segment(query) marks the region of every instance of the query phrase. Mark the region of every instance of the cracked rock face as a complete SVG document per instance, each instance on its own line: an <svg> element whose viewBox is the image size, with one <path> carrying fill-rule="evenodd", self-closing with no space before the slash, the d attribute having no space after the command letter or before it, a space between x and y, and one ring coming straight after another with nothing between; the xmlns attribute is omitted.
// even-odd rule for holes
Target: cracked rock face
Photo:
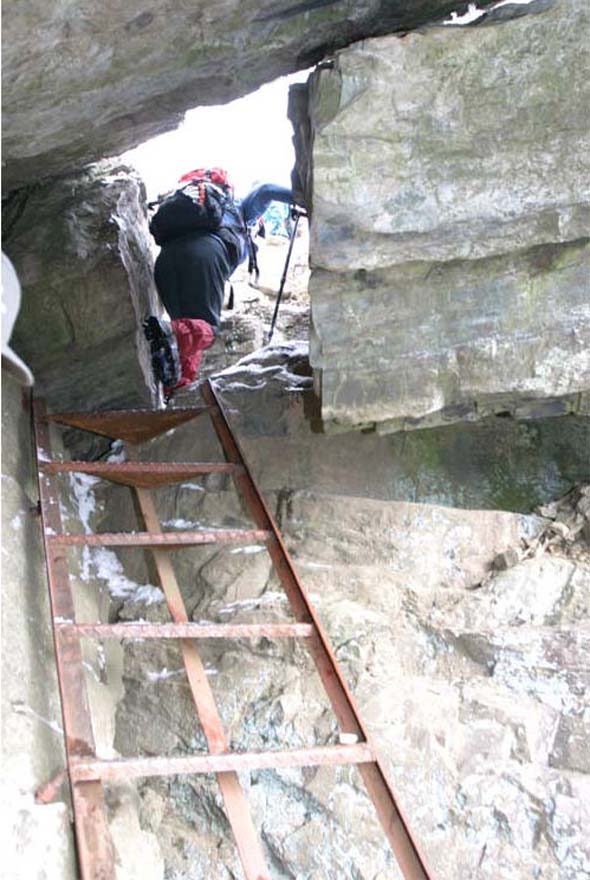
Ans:
<svg viewBox="0 0 590 880"><path fill-rule="evenodd" d="M335 2L279 0L259 0L255 3L229 0L217 4L206 0L184 4L167 0L151 6L143 0L129 0L125 3L48 3L8 4L3 13L3 188L5 192L46 176L52 176L123 151L179 124L183 113L191 107L221 103L236 98L283 74L311 65L333 50L367 36L408 29L443 18L460 5L456 0L372 0Z"/></svg>
<svg viewBox="0 0 590 880"><path fill-rule="evenodd" d="M437 879L519 877L577 880L585 876L590 855L583 830L588 822L588 604L590 573L585 523L589 512L587 489L571 495L569 507L547 502L536 516L345 496L338 491L342 470L337 437L314 435L319 451L314 473L328 479L317 492L287 489L309 481L312 440L304 457L286 463L285 444L303 417L299 407L309 382L302 345L267 352L267 358L230 369L219 381L231 407L244 411L246 429L255 410L262 433L254 437L243 429L251 462L378 747L395 790L431 862ZM256 826L260 829L273 880L401 879L356 774L346 768L252 773L243 778ZM233 747L274 748L338 741L338 727L304 649L290 640L204 643L201 654ZM202 778L181 778L110 787L107 794L120 880L240 876L237 858L215 783ZM205 747L176 645L168 642L85 644L84 660L99 756L195 752ZM241 623L290 620L288 606L262 546L205 546L173 553L178 577L191 620ZM153 575L135 552L93 547L87 554L71 554L73 587L79 621L169 620ZM154 492L158 513L165 529L251 526L225 475L211 475ZM63 477L65 526L69 532L138 529L129 491L83 475ZM141 458L163 460L219 460L220 454L203 418L142 447ZM493 561L525 543L541 551L499 573ZM368 458L373 469L378 466L378 446L368 452L356 434L356 460Z"/></svg>
<svg viewBox="0 0 590 880"><path fill-rule="evenodd" d="M23 290L22 305L11 342L37 376L37 393L45 395L53 410L74 410L150 403L152 390L147 347L140 328L143 317L154 310L157 297L152 277L153 263L145 209L145 191L139 177L128 168L100 162L80 174L23 191L9 201L4 212L4 249L15 265Z"/></svg>
<svg viewBox="0 0 590 880"><path fill-rule="evenodd" d="M378 423L383 431L478 419L490 412L507 411L521 418L585 410L590 386L590 315L588 304L590 205L587 108L590 98L583 60L587 59L590 24L586 2L567 0L539 14L501 25L436 30L365 41L337 54L333 67L316 71L308 88L308 115L296 120L302 173L313 207L311 239L312 362L321 391L323 419L347 425ZM293 114L301 113L301 88L293 100Z"/></svg>
<svg viewBox="0 0 590 880"><path fill-rule="evenodd" d="M590 857L584 833L589 790L585 743L587 737L589 548L578 519L587 520L587 490L569 495L571 503L547 503L536 516L343 496L336 488L320 493L269 488L268 460L274 455L284 464L284 433L265 446L263 432L252 440L240 432L299 573L322 620L401 802L439 880L533 876L557 880L580 880ZM399 880L399 874L354 770L259 771L242 777L255 823L259 827L273 878ZM233 749L268 749L338 741L338 727L305 650L291 641L204 642L200 650ZM239 876L240 869L217 788L212 780L196 777L150 781L109 792L109 804L121 879L135 876L133 839L150 850L150 879ZM205 748L176 644L162 641L125 643L119 659L120 683L109 685L117 700L93 699L96 707L117 705L98 747L103 755L181 754ZM205 546L173 553L177 575L191 620L232 623L291 620L288 605L261 544L236 547ZM255 363L251 357L218 379L231 409L258 413L261 429L277 428L278 400L267 388L280 385L285 429L296 431L295 401L307 392L299 345L285 361L286 346ZM109 620L169 620L160 595L148 582L153 574L128 550L115 565L115 553L92 550L80 567L79 597L98 589ZM251 526L227 476L192 480L155 492L158 513L166 529ZM93 482L97 505L77 489L85 525L96 531L138 528L127 489ZM155 460L190 459L197 448L202 460L218 460L219 452L202 418L146 445L141 456ZM499 572L494 566L498 555L534 547L535 554ZM340 466L335 452L324 451L324 473ZM292 462L284 477L306 467L305 461ZM112 678L108 658L103 680Z"/></svg>
<svg viewBox="0 0 590 880"><path fill-rule="evenodd" d="M474 511L301 492L269 496L298 571L323 622L397 793L438 879L546 876L550 880L580 880L590 857L583 829L588 820L587 705L589 643L586 628L590 574L588 545L575 559L547 551L494 574L491 563L498 553L541 535L547 520L493 511ZM400 877L354 771L348 768L253 772L242 777L253 815L261 834L273 878L382 880ZM264 640L203 644L200 649L233 749L294 747L337 741L338 728L305 650L295 643ZM154 849L153 876L183 878L239 876L239 866L215 783L196 777L142 782L135 791L117 792L109 799L115 831L123 822ZM123 654L123 693L117 705L114 748L121 755L190 753L205 748L176 644L127 642ZM178 575L191 619L235 622L290 619L287 603L261 546L235 548L204 547L174 554ZM167 528L247 526L248 521L226 479L206 488L198 480L157 493L158 511ZM168 620L163 604L131 594L111 606L110 619ZM109 530L128 512L108 490L94 529ZM141 582L145 576L128 557L126 573ZM162 440L160 454L166 459L174 438ZM127 876L121 836L121 877ZM103 591L111 589L108 578L98 578ZM88 578L79 589L94 588Z"/></svg>
<svg viewBox="0 0 590 880"><path fill-rule="evenodd" d="M312 381L305 343L292 343L259 350L214 377L248 456L255 464L257 476L265 490L297 489L378 498L384 500L406 500L459 507L497 509L528 512L538 504L563 494L572 484L588 479L588 447L590 443L590 419L570 417L521 421L510 418L489 418L471 425L459 424L425 430L381 435L377 432L321 433L320 405L311 387ZM193 405L191 399L179 400L179 405ZM177 436L175 443L185 443Z"/></svg>

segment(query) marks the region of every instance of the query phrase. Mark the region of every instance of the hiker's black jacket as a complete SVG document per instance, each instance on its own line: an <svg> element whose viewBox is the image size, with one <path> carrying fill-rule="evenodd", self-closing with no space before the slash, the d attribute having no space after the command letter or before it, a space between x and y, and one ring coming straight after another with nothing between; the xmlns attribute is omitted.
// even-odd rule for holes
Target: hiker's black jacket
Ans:
<svg viewBox="0 0 590 880"><path fill-rule="evenodd" d="M227 246L217 234L202 232L189 234L165 243L155 262L155 280L159 295L171 319L184 318L198 318L206 321L217 329L223 304L226 281L232 272Z"/></svg>
<svg viewBox="0 0 590 880"><path fill-rule="evenodd" d="M155 280L159 295L171 319L184 318L201 318L217 329L223 304L225 283L236 268L247 256L245 224L251 224L263 214L273 200L289 203L293 203L293 194L289 189L272 184L262 184L251 191L241 202L226 209L224 214L222 227L214 232L195 231L164 244L155 264Z"/></svg>

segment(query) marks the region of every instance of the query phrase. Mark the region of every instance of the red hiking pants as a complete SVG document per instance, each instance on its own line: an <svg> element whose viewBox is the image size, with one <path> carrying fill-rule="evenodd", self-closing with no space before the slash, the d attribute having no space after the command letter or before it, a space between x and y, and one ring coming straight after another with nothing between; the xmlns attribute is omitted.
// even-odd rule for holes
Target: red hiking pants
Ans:
<svg viewBox="0 0 590 880"><path fill-rule="evenodd" d="M201 319L181 318L170 321L176 337L178 345L181 369L181 379L174 388L180 388L193 382L197 379L203 352L211 346L215 340L215 333L213 327L207 322Z"/></svg>

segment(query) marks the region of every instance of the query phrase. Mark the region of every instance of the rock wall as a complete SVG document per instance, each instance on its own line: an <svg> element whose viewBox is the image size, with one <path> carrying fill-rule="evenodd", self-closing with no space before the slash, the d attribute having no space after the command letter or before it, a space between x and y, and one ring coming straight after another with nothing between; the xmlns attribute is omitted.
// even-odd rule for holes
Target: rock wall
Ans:
<svg viewBox="0 0 590 880"><path fill-rule="evenodd" d="M33 470L29 415L22 403L22 390L15 378L2 370L2 736L3 774L2 791L3 813L6 821L2 863L7 880L42 878L46 880L75 880L77 873L67 800L63 791L55 803L42 805L35 802L35 792L64 767L62 719L55 669L48 596L36 503L38 495Z"/></svg>
<svg viewBox="0 0 590 880"><path fill-rule="evenodd" d="M139 178L129 169L102 163L79 175L22 191L10 201L4 214L3 248L14 263L23 289L22 306L12 340L13 347L28 362L37 378L37 393L44 394L53 410L91 409L109 405L120 406L151 402L153 391L146 346L140 327L142 317L153 310L157 299L152 277L153 262L145 209L145 190Z"/></svg>
<svg viewBox="0 0 590 880"><path fill-rule="evenodd" d="M288 492L265 491L388 769L393 784L426 851L437 880L508 877L577 880L586 876L589 854L583 828L587 821L588 769L582 744L587 733L588 642L585 624L590 576L590 552L584 543L573 557L554 547L494 575L491 563L499 554L531 542L547 520L494 511L472 511L298 491ZM398 878L398 872L353 771L327 769L246 774L244 784L275 878ZM337 727L305 652L294 645L260 642L203 645L202 654L234 748L273 748L337 740ZM201 778L147 781L112 797L113 820L143 831L156 855L149 863L154 877L237 876L240 870L214 783ZM203 736L194 715L177 645L128 642L122 650L122 691L118 691L115 720L101 726L112 731L106 754L178 754L203 748ZM219 549L205 546L173 554L191 619L236 622L289 619L287 606L261 546ZM133 554L93 551L80 561L78 591L111 597L108 619L168 620L151 572ZM226 477L191 480L156 493L157 510L166 528L244 527L249 523ZM160 460L220 457L207 423L201 419L144 446L142 457ZM127 491L98 482L84 488L83 510L88 511L89 492L97 498L93 515L84 525L98 531L138 527ZM250 461L264 480L268 447L251 442ZM261 397L254 389L249 392L264 415ZM225 388L230 405L237 392Z"/></svg>
<svg viewBox="0 0 590 880"><path fill-rule="evenodd" d="M580 118L586 84L570 61L574 51L583 68L585 9L575 0L509 26L419 34L357 46L315 75L311 105L313 165L301 178L314 186L313 360L322 373L324 412L318 410L304 344L270 351L226 371L220 382L237 428L386 762L389 773L439 879L512 877L575 880L589 876L587 727L589 566L587 547L574 557L553 547L491 577L492 559L521 547L542 525L538 517L516 515L588 478L588 420L581 418L588 369L583 348L587 225ZM258 10L256 52L243 34L247 9L240 7L238 39L227 10L191 9L190 27L177 9L111 11L47 10L26 35L18 29L31 9L9 10L7 186L58 169L168 124L193 94L216 83L207 98L233 95L268 73L303 63L353 34L358 15L378 31L413 24L455 3L387 4L389 17L378 22L381 5L318 4ZM101 166L13 195L5 216L6 247L24 283L23 309L13 344L33 368L52 409L150 404L139 320L155 304L141 184L126 172ZM4 596L3 611L4 735L16 878L75 876L66 804L34 805L32 791L62 764L41 552L34 516L27 425L17 386L9 377L4 395ZM249 774L248 794L275 878L396 878L396 869L352 770ZM236 876L240 871L215 786L203 780L175 780L107 790L119 880ZM88 644L83 654L99 754L180 753L203 747L175 645ZM337 728L303 650L261 642L204 649L207 668L235 747L270 747L336 740ZM207 547L175 554L192 619L284 619L287 608L260 546L214 551ZM104 549L71 556L78 620L168 619L153 573L135 554ZM245 517L226 480L215 477L156 493L165 528L241 525ZM70 531L138 528L129 492L94 480L64 478L66 525ZM219 458L211 431L200 421L145 447L145 459ZM230 323L227 349L211 352L211 370L262 342L258 320L244 313ZM378 425L377 432L323 434L322 422ZM457 425L383 436L379 432L460 421ZM368 197L380 205L377 219L364 209ZM367 398L377 365L378 398ZM163 20L183 41L164 39ZM41 57L45 72L28 88ZM367 137L361 117L377 123ZM97 452L77 437L77 451Z"/></svg>
<svg viewBox="0 0 590 880"><path fill-rule="evenodd" d="M56 672L44 554L37 506L38 492L31 445L30 412L23 404L22 388L12 375L2 370L2 754L3 762L2 807L8 829L3 857L3 874L9 880L75 880L79 877L67 782L62 782L52 803L36 803L35 793L65 768L62 719ZM82 641L83 660L97 754L112 757L116 707L123 694L123 652L119 642ZM117 848L117 880L160 880L164 863L152 834L140 827L133 792L113 786L106 791L113 839ZM85 575L87 560L83 554L72 560L71 579L77 622L107 620L112 606L111 592L99 582L89 585ZM65 529L75 533L88 530L94 502L92 491L98 481L74 474L62 482L61 511ZM64 456L60 430L52 430L56 459ZM110 588L114 591L117 571L110 568Z"/></svg>
<svg viewBox="0 0 590 880"><path fill-rule="evenodd" d="M257 475L264 489L271 492L311 491L317 494L347 494L375 499L419 502L469 508L530 512L535 506L566 492L573 484L590 479L590 420L573 416L525 421L491 416L477 424L459 424L417 431L382 435L376 432L323 433L320 408L313 390L306 344L292 343L253 354L218 376L235 425L247 454L257 463ZM179 399L179 405L192 405L191 396ZM198 444L209 442L199 434ZM177 435L175 441L182 448L182 439Z"/></svg>
<svg viewBox="0 0 590 880"><path fill-rule="evenodd" d="M304 139L307 124L311 138L300 151L313 209L311 240L312 360L322 400L322 419L349 426L379 423L381 430L399 430L481 418L491 412L508 411L520 418L588 411L590 319L588 300L590 215L587 59L590 24L586 2L563 0L545 12L505 25L442 29L365 41L338 53L333 62L314 73L309 86L307 119L295 120L299 139ZM300 88L292 104L302 105Z"/></svg>
<svg viewBox="0 0 590 880"><path fill-rule="evenodd" d="M588 856L582 832L587 781L583 747L587 654L583 623L590 577L587 561L542 555L487 580L493 558L539 531L540 519L495 511L471 511L342 495L338 487L376 486L389 469L383 449L398 437L357 434L329 436L313 432L304 417L311 400L300 345L291 356L273 364L269 358L232 367L218 380L250 459L382 753L395 788L431 860L437 880L453 880L457 876L543 876L553 880L579 880ZM396 868L355 773L348 769L250 774L244 784L275 878L396 878ZM240 871L214 782L196 778L109 787L108 802L119 879L212 876L232 878ZM87 642L83 654L99 755L184 753L204 747L174 644ZM235 748L274 747L336 741L337 728L303 649L261 642L204 647L204 659ZM262 547L204 548L175 553L175 562L192 620L285 620L287 608ZM77 620L168 620L153 572L132 552L101 548L71 557ZM166 529L248 524L227 479L214 476L155 492L158 511ZM129 490L91 478L63 478L65 526L71 532L138 529ZM205 418L143 446L142 458L161 460L218 460L221 455ZM28 452L12 432L7 438L9 457ZM35 676L46 669L29 646L27 656ZM21 856L14 880L28 878L29 862ZM6 417L16 425L18 397L12 395ZM46 858L61 872L61 859L52 850ZM403 435L410 441L436 431ZM25 553L29 565L40 550ZM38 599L46 590L41 576Z"/></svg>
<svg viewBox="0 0 590 880"><path fill-rule="evenodd" d="M95 4L50 0L28 4L9 2L3 8L2 72L3 76L3 191L15 189L43 178L66 173L98 159L121 152L159 133L177 126L187 108L221 103L236 98L282 74L310 66L327 53L366 36L405 30L445 17L451 10L464 5L458 0L367 0L363 2L312 0L294 4L293 0L225 1L222 5L206 0L184 4L163 0L155 7L141 0ZM481 7L493 1L482 0Z"/></svg>

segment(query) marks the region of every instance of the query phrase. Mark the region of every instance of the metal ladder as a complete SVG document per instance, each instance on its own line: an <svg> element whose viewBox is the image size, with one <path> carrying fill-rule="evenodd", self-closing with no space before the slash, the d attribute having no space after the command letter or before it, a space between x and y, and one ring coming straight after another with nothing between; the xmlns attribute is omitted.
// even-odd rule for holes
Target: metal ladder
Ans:
<svg viewBox="0 0 590 880"><path fill-rule="evenodd" d="M405 880L432 880L429 870L384 773L325 634L296 573L280 533L252 477L212 384L207 381L201 388L205 406L191 409L110 411L48 415L42 400L32 402L39 479L40 505L46 555L54 639L62 707L68 775L72 799L78 855L82 880L115 880L114 853L107 820L103 783L145 777L206 773L216 775L246 880L270 880L271 876L238 775L240 771L282 767L353 764L357 765ZM343 734L349 734L349 743L272 751L231 752L198 649L198 640L260 638L301 638L307 644ZM104 760L97 758L85 682L80 638L107 639L178 639L195 707L210 751L181 757L142 757ZM190 622L172 564L170 550L203 543L264 541L297 623L199 624ZM66 548L82 546L139 547L151 552L173 623L76 624ZM256 529L162 532L150 489L210 472L230 473L254 521ZM66 534L63 530L58 495L57 475L69 472L87 473L133 488L146 531L129 533ZM132 446L155 437L205 413L209 415L226 460L219 463L173 463L139 462ZM122 463L51 460L49 421L126 441L129 461Z"/></svg>

